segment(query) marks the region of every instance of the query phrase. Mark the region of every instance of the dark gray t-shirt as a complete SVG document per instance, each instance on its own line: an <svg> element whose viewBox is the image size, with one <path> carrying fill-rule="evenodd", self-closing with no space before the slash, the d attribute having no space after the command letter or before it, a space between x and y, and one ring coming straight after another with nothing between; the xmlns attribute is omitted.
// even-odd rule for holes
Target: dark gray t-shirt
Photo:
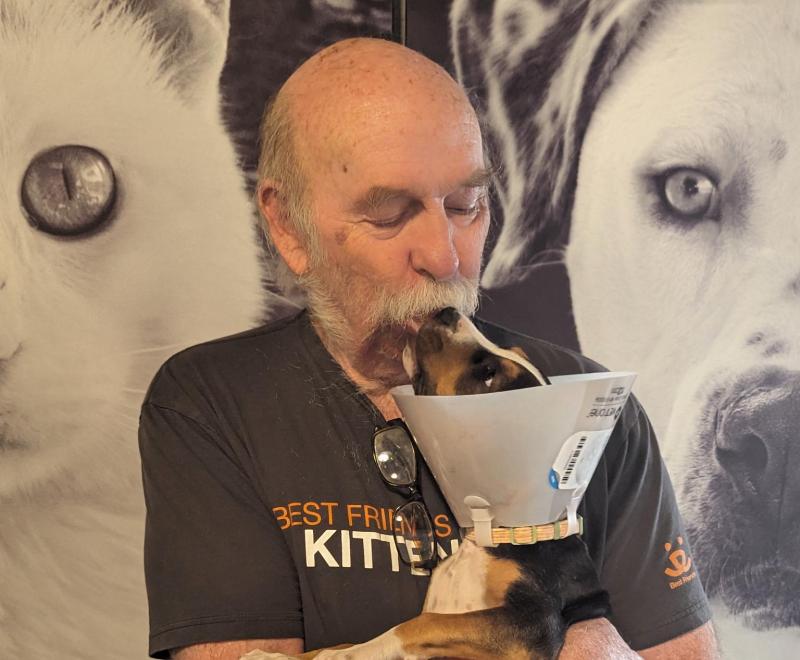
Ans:
<svg viewBox="0 0 800 660"><path fill-rule="evenodd" d="M167 658L169 649L198 643L253 638L304 638L307 649L365 641L420 612L429 578L414 575L398 560L392 539L391 512L404 498L384 485L372 460L371 436L385 421L367 398L359 393L323 347L305 313L249 331L198 345L171 357L160 369L147 393L140 418L140 443L147 510L145 565L150 611L150 654ZM689 548L650 424L638 403L632 399L623 412L584 497L585 539L613 608L612 621L634 649L647 648L694 629L711 616L691 559L675 564L675 549ZM483 324L488 335L501 345L520 345L543 372L552 375L598 371L599 366L574 352ZM434 521L440 555L450 555L458 545L458 530L428 470L422 465L421 490Z"/></svg>

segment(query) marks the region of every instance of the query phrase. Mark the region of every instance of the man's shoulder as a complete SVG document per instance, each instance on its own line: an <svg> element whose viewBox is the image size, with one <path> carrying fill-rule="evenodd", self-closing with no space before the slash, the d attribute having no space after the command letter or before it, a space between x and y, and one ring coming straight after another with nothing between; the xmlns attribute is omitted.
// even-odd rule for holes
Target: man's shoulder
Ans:
<svg viewBox="0 0 800 660"><path fill-rule="evenodd" d="M262 325L233 334L208 340L186 348L170 357L166 362L176 364L197 362L207 359L218 361L231 355L239 353L248 353L253 350L266 351L280 355L282 351L282 347L288 344L296 344L299 340L299 331L305 318L306 310L300 310L290 315L269 321Z"/></svg>
<svg viewBox="0 0 800 660"><path fill-rule="evenodd" d="M548 376L607 371L605 367L584 355L578 352L542 339L526 335L501 325L478 318L475 318L476 324L483 333L492 341L502 347L508 348L515 346L523 349L531 362Z"/></svg>
<svg viewBox="0 0 800 660"><path fill-rule="evenodd" d="M185 394L188 390L212 388L215 383L246 383L252 380L247 374L265 375L291 360L292 356L303 350L302 327L306 319L304 311L299 311L286 317L270 321L262 325L233 334L208 340L188 347L174 354L165 361L154 376L145 398L145 402L157 402L174 398L177 388Z"/></svg>

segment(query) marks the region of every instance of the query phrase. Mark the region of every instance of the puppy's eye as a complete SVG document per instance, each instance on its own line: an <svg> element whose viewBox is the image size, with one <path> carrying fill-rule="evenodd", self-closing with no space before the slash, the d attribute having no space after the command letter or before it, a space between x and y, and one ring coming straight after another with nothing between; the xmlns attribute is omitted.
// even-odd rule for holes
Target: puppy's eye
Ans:
<svg viewBox="0 0 800 660"><path fill-rule="evenodd" d="M473 365L470 371L470 376L473 383L483 383L487 388L491 387L497 373L499 365L497 358L492 354L482 349L472 356Z"/></svg>
<svg viewBox="0 0 800 660"><path fill-rule="evenodd" d="M691 168L677 168L669 171L659 177L657 183L662 201L668 212L674 216L686 220L717 219L719 210L719 196L718 185L711 176L699 170Z"/></svg>
<svg viewBox="0 0 800 660"><path fill-rule="evenodd" d="M496 370L494 366L489 365L485 365L482 371L482 379L486 387L490 387L496 375Z"/></svg>

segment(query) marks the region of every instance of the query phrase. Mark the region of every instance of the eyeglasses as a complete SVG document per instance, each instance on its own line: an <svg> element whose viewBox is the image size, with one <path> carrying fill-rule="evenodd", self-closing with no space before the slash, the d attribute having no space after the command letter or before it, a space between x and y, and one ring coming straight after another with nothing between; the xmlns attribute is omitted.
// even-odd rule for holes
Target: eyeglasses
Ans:
<svg viewBox="0 0 800 660"><path fill-rule="evenodd" d="M396 508L393 515L394 540L400 559L412 568L412 573L427 574L434 568L438 561L432 519L419 490L417 467L417 454L410 432L401 419L387 421L387 426L376 429L373 435L373 457L381 475L386 484L407 494L407 501Z"/></svg>

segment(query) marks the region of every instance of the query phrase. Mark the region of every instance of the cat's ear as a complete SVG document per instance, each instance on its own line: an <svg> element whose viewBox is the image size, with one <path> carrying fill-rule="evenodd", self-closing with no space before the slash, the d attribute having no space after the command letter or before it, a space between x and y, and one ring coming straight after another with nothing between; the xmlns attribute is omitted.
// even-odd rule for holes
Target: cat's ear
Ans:
<svg viewBox="0 0 800 660"><path fill-rule="evenodd" d="M309 256L306 242L299 234L297 229L288 218L286 210L286 205L280 190L280 183L269 179L265 179L259 182L257 190L257 203L262 216L267 225L269 232L269 238L291 271L298 276L306 272L309 264Z"/></svg>
<svg viewBox="0 0 800 660"><path fill-rule="evenodd" d="M172 85L185 100L191 103L212 103L214 108L218 107L219 93L219 79L226 58L229 30L229 11L230 0L122 0L132 11L145 19L151 27L154 39L159 46L162 54L162 70L169 78Z"/></svg>

